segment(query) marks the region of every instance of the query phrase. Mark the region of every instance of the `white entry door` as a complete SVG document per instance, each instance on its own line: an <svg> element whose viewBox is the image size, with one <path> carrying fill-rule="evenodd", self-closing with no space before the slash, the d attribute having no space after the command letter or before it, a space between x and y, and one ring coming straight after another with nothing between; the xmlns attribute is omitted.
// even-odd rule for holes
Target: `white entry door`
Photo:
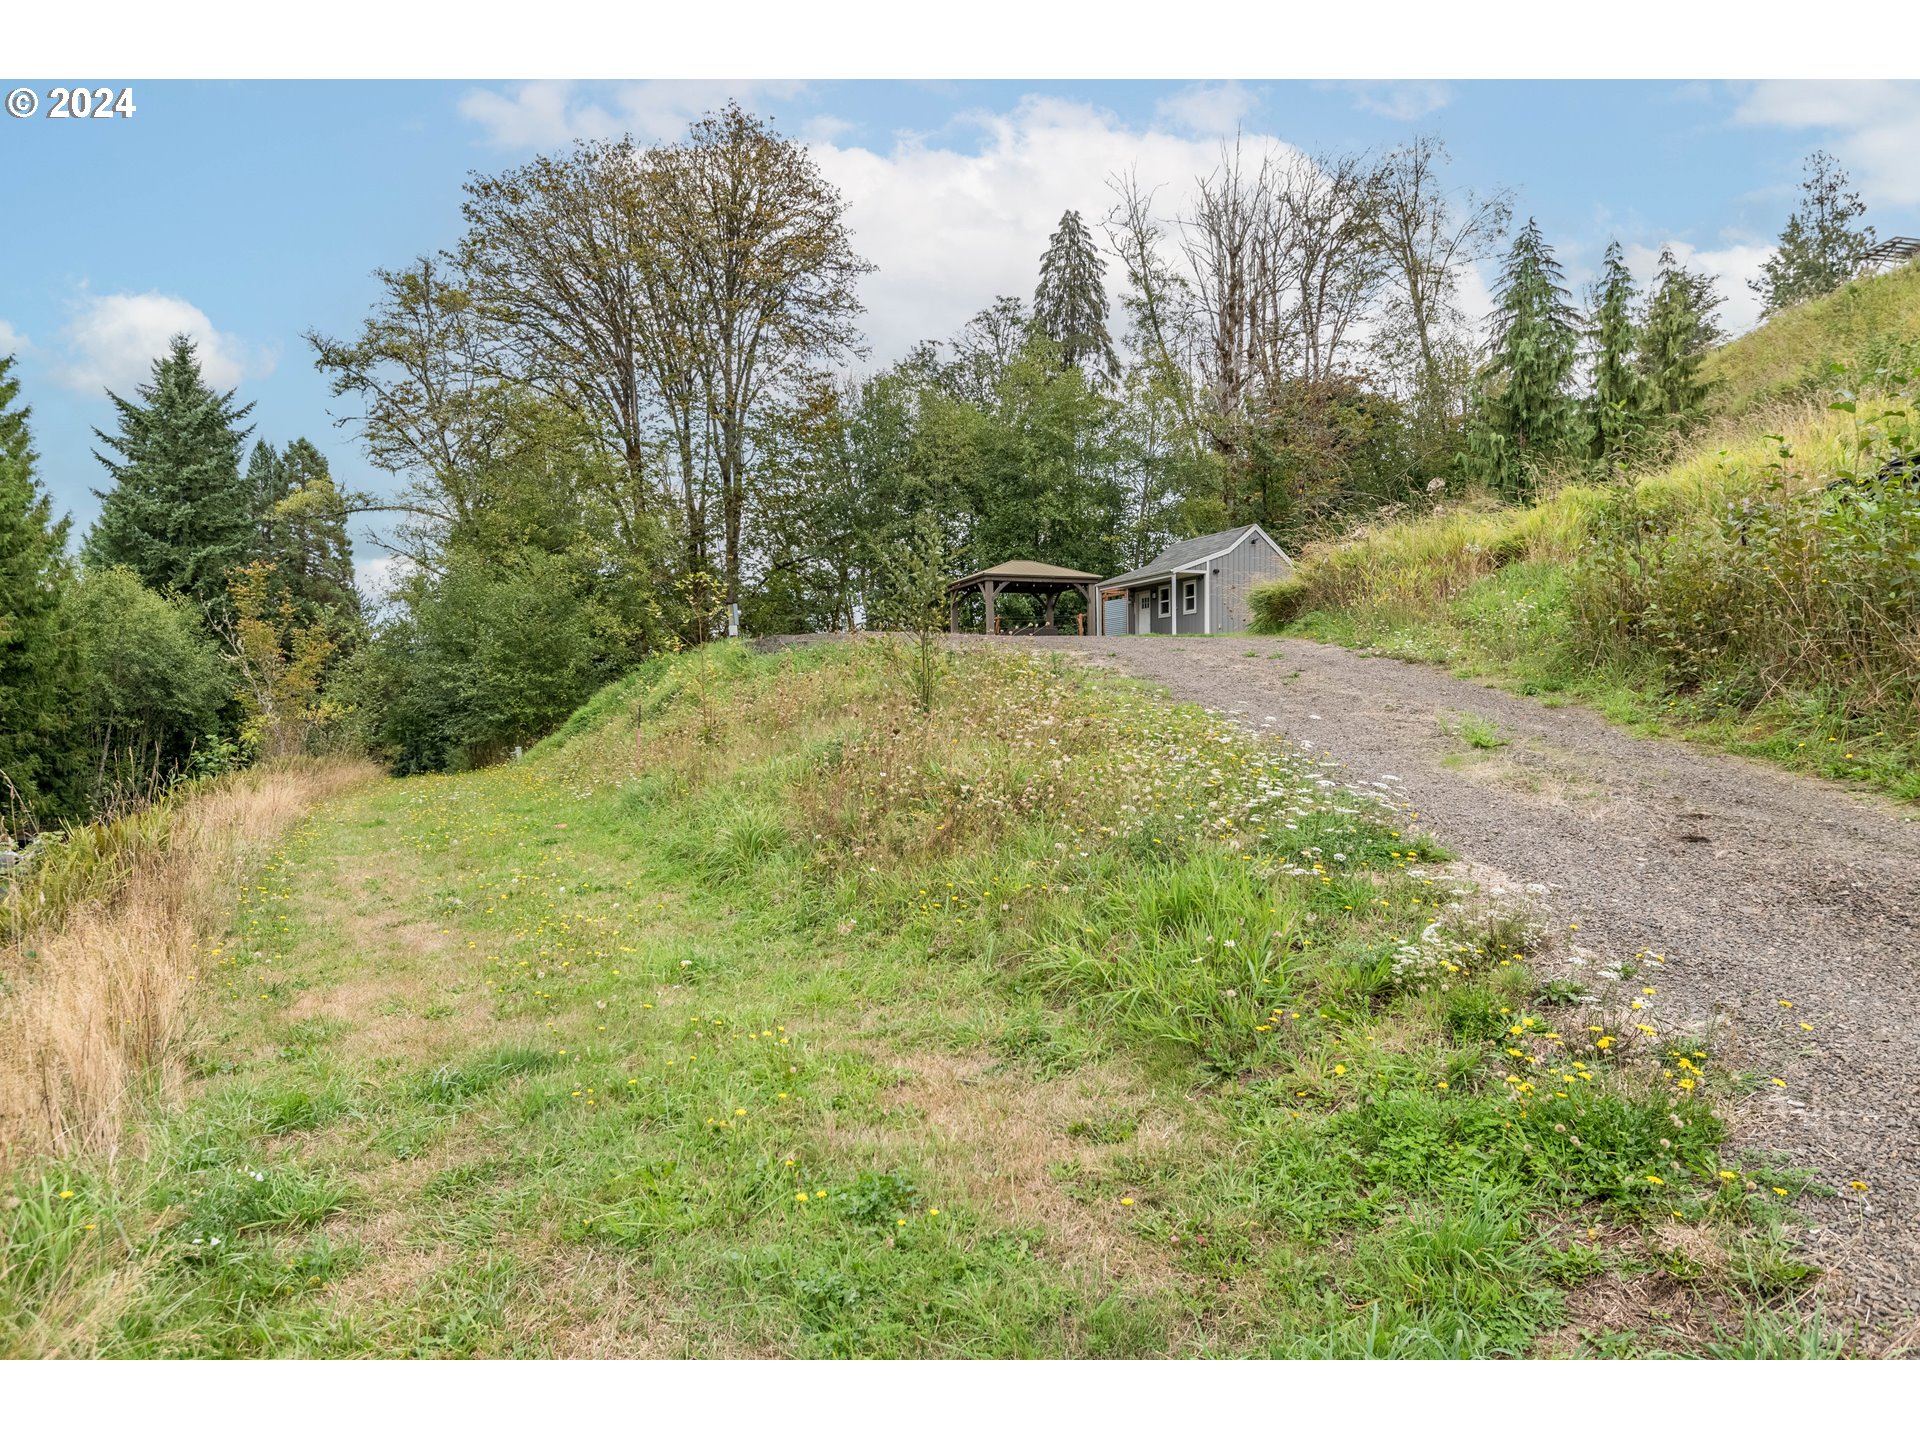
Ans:
<svg viewBox="0 0 1920 1440"><path fill-rule="evenodd" d="M1143 596L1139 601L1136 633L1150 633L1152 628L1152 602L1150 596Z"/></svg>

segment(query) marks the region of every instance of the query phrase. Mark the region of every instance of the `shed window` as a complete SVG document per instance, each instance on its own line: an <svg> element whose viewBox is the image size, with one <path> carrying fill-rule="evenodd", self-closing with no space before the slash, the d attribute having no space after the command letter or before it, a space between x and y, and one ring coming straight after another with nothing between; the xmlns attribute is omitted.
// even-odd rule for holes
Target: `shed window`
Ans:
<svg viewBox="0 0 1920 1440"><path fill-rule="evenodd" d="M1158 592L1158 616L1167 618L1171 613L1171 585L1161 586Z"/></svg>
<svg viewBox="0 0 1920 1440"><path fill-rule="evenodd" d="M1192 614L1197 612L1197 592L1198 584L1197 580L1188 579L1181 582L1181 609L1183 614Z"/></svg>

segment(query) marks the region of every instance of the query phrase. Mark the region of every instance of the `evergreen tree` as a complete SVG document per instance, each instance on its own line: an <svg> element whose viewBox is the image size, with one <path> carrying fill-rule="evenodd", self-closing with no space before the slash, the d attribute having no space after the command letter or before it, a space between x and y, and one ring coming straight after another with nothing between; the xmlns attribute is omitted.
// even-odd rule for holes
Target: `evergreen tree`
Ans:
<svg viewBox="0 0 1920 1440"><path fill-rule="evenodd" d="M71 720L77 676L72 643L61 612L68 571L65 554L68 519L53 520L51 500L37 482L27 406L16 407L20 386L11 374L15 358L0 355L0 777L0 830L15 831L69 816L77 806L84 767L73 753Z"/></svg>
<svg viewBox="0 0 1920 1440"><path fill-rule="evenodd" d="M246 485L251 495L251 507L256 526L255 554L270 559L277 557L283 548L281 534L282 524L277 513L280 503L288 497L287 470L274 446L265 441L259 441L251 453L245 477Z"/></svg>
<svg viewBox="0 0 1920 1440"><path fill-rule="evenodd" d="M152 381L138 387L139 404L108 392L119 414L119 434L94 433L119 459L95 453L114 479L112 489L95 492L103 502L101 515L87 538L84 555L90 564L126 565L151 589L179 591L209 609L225 609L228 573L248 561L255 547L254 503L238 461L249 429L238 428L252 407L233 407L233 392L218 394L203 381L192 340L176 335L167 354L154 362Z"/></svg>
<svg viewBox="0 0 1920 1440"><path fill-rule="evenodd" d="M275 568L271 591L290 600L302 625L331 617L350 622L359 615L345 500L333 482L327 460L313 444L302 437L280 453L264 441L254 447L245 479L251 493L256 535L255 556Z"/></svg>
<svg viewBox="0 0 1920 1440"><path fill-rule="evenodd" d="M1854 225L1866 209L1857 192L1848 191L1849 177L1830 153L1817 150L1806 158L1801 203L1783 229L1776 250L1763 265L1761 278L1748 283L1764 302L1764 316L1830 292L1852 277L1875 240L1874 227Z"/></svg>
<svg viewBox="0 0 1920 1440"><path fill-rule="evenodd" d="M1724 302L1711 277L1680 267L1670 247L1662 250L1640 330L1637 366L1646 383L1650 410L1671 419L1684 419L1700 412L1707 390L1699 374L1704 355L1724 337L1715 313Z"/></svg>
<svg viewBox="0 0 1920 1440"><path fill-rule="evenodd" d="M1093 380L1102 381L1118 372L1118 364L1106 324L1107 303L1103 282L1105 265L1078 211L1066 210L1042 258L1040 280L1035 293L1034 318L1041 331L1057 345L1063 365L1086 369Z"/></svg>
<svg viewBox="0 0 1920 1440"><path fill-rule="evenodd" d="M312 443L301 437L288 445L281 458L287 493L279 503L281 540L279 553L273 558L288 578L297 610L310 622L329 614L342 619L358 618L360 606L355 580L346 501L333 480L327 460Z"/></svg>
<svg viewBox="0 0 1920 1440"><path fill-rule="evenodd" d="M1474 421L1466 461L1470 472L1516 499L1530 493L1538 463L1570 453L1580 435L1578 409L1568 387L1578 344L1578 317L1568 302L1562 270L1534 220L1530 219L1514 243L1502 270L1493 320L1492 354L1475 381Z"/></svg>
<svg viewBox="0 0 1920 1440"><path fill-rule="evenodd" d="M1634 285L1617 239L1607 246L1589 329L1594 358L1592 406L1592 453L1596 459L1614 463L1626 455L1643 426L1648 387L1633 363L1638 337L1633 317Z"/></svg>

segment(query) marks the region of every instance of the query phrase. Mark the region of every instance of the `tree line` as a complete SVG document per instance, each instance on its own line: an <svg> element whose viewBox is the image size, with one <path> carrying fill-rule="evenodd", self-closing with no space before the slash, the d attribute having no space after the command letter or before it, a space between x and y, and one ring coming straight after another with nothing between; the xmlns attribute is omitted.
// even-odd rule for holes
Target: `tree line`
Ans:
<svg viewBox="0 0 1920 1440"><path fill-rule="evenodd" d="M181 775L214 773L260 757L301 751L324 725L323 671L333 653L352 644L362 628L344 501L318 448L301 438L280 449L262 440L247 451L249 409L205 384L192 342L177 336L131 399L109 392L118 428L97 434L108 479L99 516L72 556L69 519L52 516L11 356L0 356L0 828L16 836L143 802Z"/></svg>
<svg viewBox="0 0 1920 1440"><path fill-rule="evenodd" d="M1033 557L1109 575L1144 561L1173 538L1255 521L1287 543L1460 485L1524 500L1553 472L1618 472L1659 451L1703 412L1702 357L1723 338L1713 280L1664 253L1643 296L1614 243L1583 305L1575 305L1551 246L1507 190L1479 196L1451 184L1445 146L1426 136L1379 153L1308 155L1230 145L1177 208L1129 174L1112 176L1105 214L1064 213L1038 261L1031 295L999 295L956 332L863 373L859 256L844 201L801 145L732 104L665 144L596 140L467 182L458 242L377 276L377 299L355 332L305 337L355 442L390 482L381 494L342 493L308 440L247 448L249 408L206 385L189 341L176 340L102 440L102 512L75 556L43 490L10 362L0 362L0 758L13 829L80 817L179 775L329 743L366 750L401 772L482 764L542 735L598 686L645 657L723 634L847 627L899 611L906 576ZM1771 312L1851 276L1873 237L1838 165L1820 154L1759 288ZM363 613L346 525L357 514L380 526L394 584ZM1491 317L1466 314L1462 275L1502 255Z"/></svg>

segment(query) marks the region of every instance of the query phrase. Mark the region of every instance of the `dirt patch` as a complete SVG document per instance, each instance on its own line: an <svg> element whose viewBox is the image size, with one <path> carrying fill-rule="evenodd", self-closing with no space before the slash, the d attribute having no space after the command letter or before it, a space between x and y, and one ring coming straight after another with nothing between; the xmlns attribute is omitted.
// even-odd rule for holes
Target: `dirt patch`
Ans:
<svg viewBox="0 0 1920 1440"><path fill-rule="evenodd" d="M1441 763L1471 782L1501 791L1521 802L1570 809L1588 821L1604 819L1616 809L1614 798L1601 781L1577 762L1543 747L1530 745L1523 747L1504 746L1493 750L1451 750L1442 756Z"/></svg>
<svg viewBox="0 0 1920 1440"><path fill-rule="evenodd" d="M1740 1321L1718 1297L1693 1289L1663 1271L1651 1271L1624 1276L1611 1272L1591 1279L1567 1293L1565 1324L1537 1339L1532 1352L1537 1359L1577 1355L1584 1343L1608 1334L1631 1332L1657 1348L1684 1353L1696 1350L1731 1329L1737 1334Z"/></svg>
<svg viewBox="0 0 1920 1440"><path fill-rule="evenodd" d="M1182 1277L1152 1244L1133 1232L1124 1216L1142 1211L1082 1192L1073 1181L1098 1179L1119 1152L1148 1160L1183 1146L1186 1139L1168 1118L1151 1113L1124 1074L1105 1066L1044 1080L1015 1073L980 1055L887 1055L884 1062L912 1074L893 1088L889 1098L922 1114L926 1122L907 1131L892 1126L860 1126L840 1130L834 1138L847 1151L860 1154L891 1154L915 1161L930 1173L950 1176L964 1189L969 1203L1008 1224L1042 1229L1065 1265L1099 1279L1155 1288L1179 1286ZM1138 1115L1125 1142L1114 1146L1069 1134L1077 1122L1094 1134L1116 1112Z"/></svg>

